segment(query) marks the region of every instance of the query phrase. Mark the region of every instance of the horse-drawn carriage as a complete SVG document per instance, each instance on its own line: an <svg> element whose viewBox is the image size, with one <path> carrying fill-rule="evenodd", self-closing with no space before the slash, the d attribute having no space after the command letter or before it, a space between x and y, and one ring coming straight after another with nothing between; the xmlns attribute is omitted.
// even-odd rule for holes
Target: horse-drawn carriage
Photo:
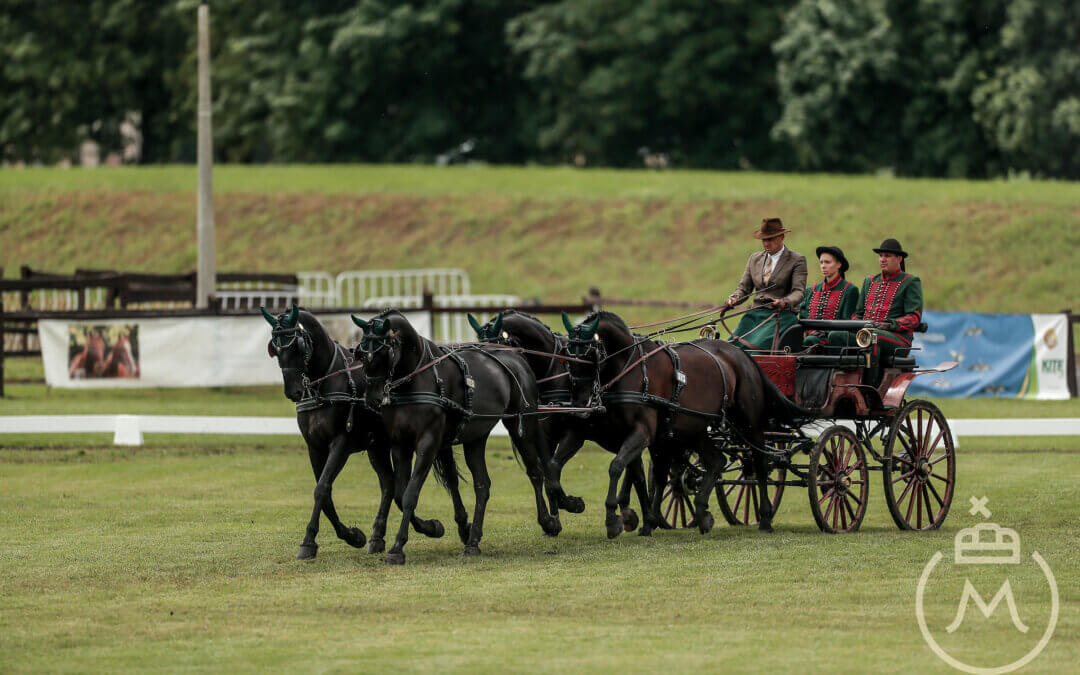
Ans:
<svg viewBox="0 0 1080 675"><path fill-rule="evenodd" d="M769 473L768 494L774 514L788 486L807 487L812 515L823 532L855 532L864 518L870 494L870 471L882 473L885 500L896 526L907 531L937 529L948 514L955 486L955 447L948 423L939 409L929 401L904 399L910 382L920 374L942 372L957 366L950 361L928 369L917 369L915 358L903 350L879 360L873 326L863 321L802 321L796 327L799 346L803 330L857 331L857 346L796 351L782 338L776 341L789 346L751 356L774 387L800 411L795 424L773 423L765 433ZM731 525L756 524L760 503L751 461L752 450L742 439L721 431L713 437L728 459L715 487L721 512ZM662 502L664 520L671 527L693 526L693 498L705 472L693 455L672 467Z"/></svg>

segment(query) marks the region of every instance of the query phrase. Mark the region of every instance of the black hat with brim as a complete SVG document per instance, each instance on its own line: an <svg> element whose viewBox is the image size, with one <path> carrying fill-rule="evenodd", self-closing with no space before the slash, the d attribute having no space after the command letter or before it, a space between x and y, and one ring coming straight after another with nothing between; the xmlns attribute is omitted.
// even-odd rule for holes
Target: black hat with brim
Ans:
<svg viewBox="0 0 1080 675"><path fill-rule="evenodd" d="M840 273L843 274L849 269L849 263L841 249L839 247L831 246L819 246L816 250L816 255L819 259L823 253L827 253L833 256L840 264Z"/></svg>
<svg viewBox="0 0 1080 675"><path fill-rule="evenodd" d="M898 240L890 238L883 241L880 247L872 250L876 253L890 253L898 255L905 259L909 254L903 250Z"/></svg>

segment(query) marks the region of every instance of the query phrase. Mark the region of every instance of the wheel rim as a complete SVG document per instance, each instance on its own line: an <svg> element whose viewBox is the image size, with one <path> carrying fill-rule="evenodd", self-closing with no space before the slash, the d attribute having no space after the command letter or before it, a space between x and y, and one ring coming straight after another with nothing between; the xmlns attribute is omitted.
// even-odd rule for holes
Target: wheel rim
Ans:
<svg viewBox="0 0 1080 675"><path fill-rule="evenodd" d="M704 475L704 471L699 465L695 457L690 458L685 465L672 469L661 502L661 515L664 522L671 528L687 528L696 527L693 497L696 493L697 487Z"/></svg>
<svg viewBox="0 0 1080 675"><path fill-rule="evenodd" d="M884 476L886 499L895 522L901 529L918 530L938 529L946 517L951 504L955 482L955 453L952 436L943 415L934 405L924 401L914 401L903 408L897 416L887 442Z"/></svg>
<svg viewBox="0 0 1080 675"><path fill-rule="evenodd" d="M831 533L843 533L857 531L866 512L869 488L869 472L863 447L851 431L843 427L833 427L822 434L811 453L808 486L811 509L816 522L823 531Z"/></svg>
<svg viewBox="0 0 1080 675"><path fill-rule="evenodd" d="M733 526L746 526L758 524L760 496L756 485L725 485L720 481L729 480L754 480L756 476L751 465L740 458L729 459L721 473L716 489L720 509L726 520ZM768 475L768 492L775 516L782 499L784 487L782 483L786 478L786 470L782 468L773 468Z"/></svg>

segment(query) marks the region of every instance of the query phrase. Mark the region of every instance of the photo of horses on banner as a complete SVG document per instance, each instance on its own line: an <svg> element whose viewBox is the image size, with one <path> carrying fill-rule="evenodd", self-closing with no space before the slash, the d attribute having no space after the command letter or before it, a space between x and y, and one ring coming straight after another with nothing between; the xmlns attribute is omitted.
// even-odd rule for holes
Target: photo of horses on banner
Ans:
<svg viewBox="0 0 1080 675"><path fill-rule="evenodd" d="M99 325L74 323L69 325L68 338L68 368L70 379L138 379L140 373L138 328L137 324Z"/></svg>

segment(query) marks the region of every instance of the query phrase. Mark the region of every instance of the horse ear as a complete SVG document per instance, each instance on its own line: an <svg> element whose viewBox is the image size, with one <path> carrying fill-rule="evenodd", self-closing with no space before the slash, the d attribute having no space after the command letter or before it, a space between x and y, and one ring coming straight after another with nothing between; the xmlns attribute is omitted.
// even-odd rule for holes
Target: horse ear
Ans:
<svg viewBox="0 0 1080 675"><path fill-rule="evenodd" d="M289 310L284 322L288 328L294 327L297 323L299 316L299 309L297 305L293 304Z"/></svg>
<svg viewBox="0 0 1080 675"><path fill-rule="evenodd" d="M474 316L473 314L469 313L467 316L468 321L471 326L477 334L478 336L482 337L483 328L482 327Z"/></svg>
<svg viewBox="0 0 1080 675"><path fill-rule="evenodd" d="M360 318L355 315L350 315L351 319L355 325L362 329L365 332L367 332L370 323Z"/></svg>
<svg viewBox="0 0 1080 675"><path fill-rule="evenodd" d="M259 306L262 314L266 320L272 327L277 328L277 319L263 306Z"/></svg>
<svg viewBox="0 0 1080 675"><path fill-rule="evenodd" d="M566 312L562 312L562 321L568 332L572 332L574 330L574 326L571 321L570 318Z"/></svg>
<svg viewBox="0 0 1080 675"><path fill-rule="evenodd" d="M588 326L589 333L596 333L600 319L599 315L592 323L592 324Z"/></svg>
<svg viewBox="0 0 1080 675"><path fill-rule="evenodd" d="M382 319L375 328L377 333L384 336L389 334L391 326L388 320Z"/></svg>
<svg viewBox="0 0 1080 675"><path fill-rule="evenodd" d="M502 333L503 317L503 313L500 311L497 315L495 320L493 329L495 334L498 335Z"/></svg>

